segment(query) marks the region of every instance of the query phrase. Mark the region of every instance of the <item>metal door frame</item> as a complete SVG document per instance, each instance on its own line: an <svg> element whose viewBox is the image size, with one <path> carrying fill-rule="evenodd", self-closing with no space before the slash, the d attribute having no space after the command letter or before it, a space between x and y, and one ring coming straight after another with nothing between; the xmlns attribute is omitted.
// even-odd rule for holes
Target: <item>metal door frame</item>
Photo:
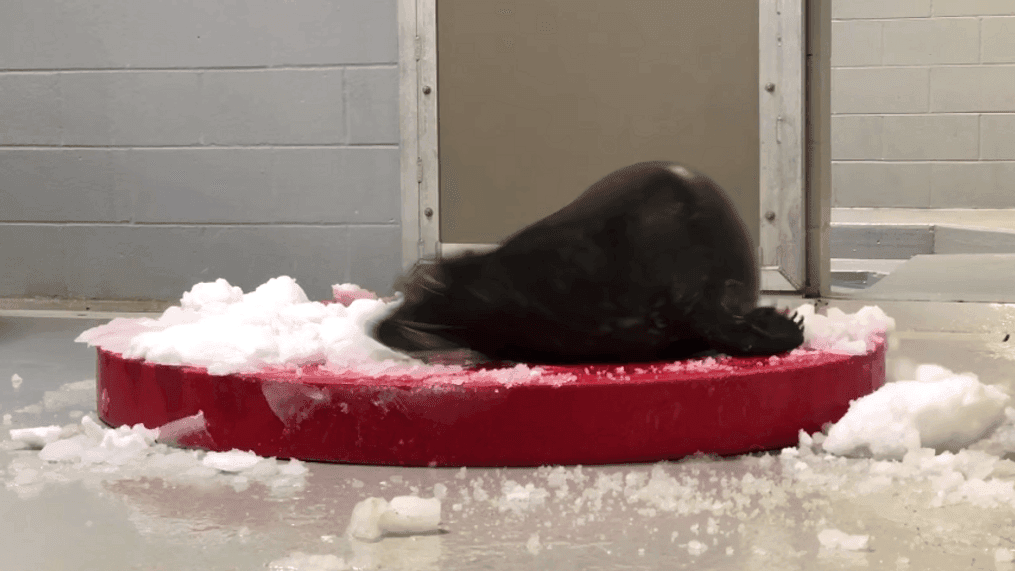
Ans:
<svg viewBox="0 0 1015 571"><path fill-rule="evenodd" d="M829 279L828 233L830 212L829 93L830 0L759 0L759 60L760 224L758 253L763 292L802 293L813 296L827 294ZM441 244L439 238L438 91L437 87L436 0L398 0L399 76L403 268L408 268L419 259L496 247L489 244Z"/></svg>

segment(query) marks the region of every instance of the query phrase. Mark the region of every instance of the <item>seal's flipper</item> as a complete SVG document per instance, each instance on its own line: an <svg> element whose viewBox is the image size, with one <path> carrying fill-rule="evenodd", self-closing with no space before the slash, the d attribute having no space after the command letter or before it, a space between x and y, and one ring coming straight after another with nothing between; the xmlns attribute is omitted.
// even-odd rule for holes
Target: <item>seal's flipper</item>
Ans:
<svg viewBox="0 0 1015 571"><path fill-rule="evenodd" d="M797 319L796 315L788 316L772 307L758 307L742 317L733 317L722 319L713 325L706 327L703 332L706 336L710 346L719 351L734 356L770 355L789 351L803 344L802 318Z"/></svg>

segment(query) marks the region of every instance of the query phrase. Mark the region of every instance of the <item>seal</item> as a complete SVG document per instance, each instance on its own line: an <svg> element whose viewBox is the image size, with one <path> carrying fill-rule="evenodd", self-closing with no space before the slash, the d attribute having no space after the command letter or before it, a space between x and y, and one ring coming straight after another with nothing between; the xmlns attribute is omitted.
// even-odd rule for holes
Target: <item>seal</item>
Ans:
<svg viewBox="0 0 1015 571"><path fill-rule="evenodd" d="M510 236L493 251L420 262L395 283L404 296L402 304L373 328L373 336L383 344L429 362L502 361L547 364L614 363L669 361L716 352L736 356L772 355L792 350L803 343L802 321L770 307L758 307L759 272L752 239L726 192L711 179L674 162L657 161L634 164L609 174L563 208Z"/></svg>

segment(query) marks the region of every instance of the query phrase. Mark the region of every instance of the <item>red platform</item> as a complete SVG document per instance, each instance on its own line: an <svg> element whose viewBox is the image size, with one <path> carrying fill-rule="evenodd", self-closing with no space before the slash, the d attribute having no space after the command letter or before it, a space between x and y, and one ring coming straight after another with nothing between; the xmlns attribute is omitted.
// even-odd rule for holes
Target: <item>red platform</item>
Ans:
<svg viewBox="0 0 1015 571"><path fill-rule="evenodd" d="M101 419L112 426L140 424L153 428L203 411L207 431L181 436L178 444L222 451L236 448L270 456L334 462L414 466L522 466L640 462L674 459L699 452L727 455L796 445L800 428L811 434L844 415L851 400L876 391L885 381L885 342L879 339L874 351L860 357L809 351L781 357L773 363L766 358L733 358L706 372L695 366L667 368L665 364L628 365L622 373L614 366L543 366L548 374L571 373L578 379L557 385L538 379L510 386L482 379L461 384L405 377L368 378L362 375L337 375L311 366L298 377L292 370L213 376L204 369L148 363L98 349L97 371L98 408Z"/></svg>

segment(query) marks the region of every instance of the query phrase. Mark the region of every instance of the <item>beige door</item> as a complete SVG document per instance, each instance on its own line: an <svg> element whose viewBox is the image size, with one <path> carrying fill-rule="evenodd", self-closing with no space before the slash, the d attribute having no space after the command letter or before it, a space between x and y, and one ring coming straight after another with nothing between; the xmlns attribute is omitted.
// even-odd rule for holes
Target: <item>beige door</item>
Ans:
<svg viewBox="0 0 1015 571"><path fill-rule="evenodd" d="M712 177L730 193L757 244L759 236L759 9L758 0L691 1L684 0L436 0L438 101L439 239L442 244L493 243L570 202L589 185L617 167L645 160L675 160Z"/></svg>

